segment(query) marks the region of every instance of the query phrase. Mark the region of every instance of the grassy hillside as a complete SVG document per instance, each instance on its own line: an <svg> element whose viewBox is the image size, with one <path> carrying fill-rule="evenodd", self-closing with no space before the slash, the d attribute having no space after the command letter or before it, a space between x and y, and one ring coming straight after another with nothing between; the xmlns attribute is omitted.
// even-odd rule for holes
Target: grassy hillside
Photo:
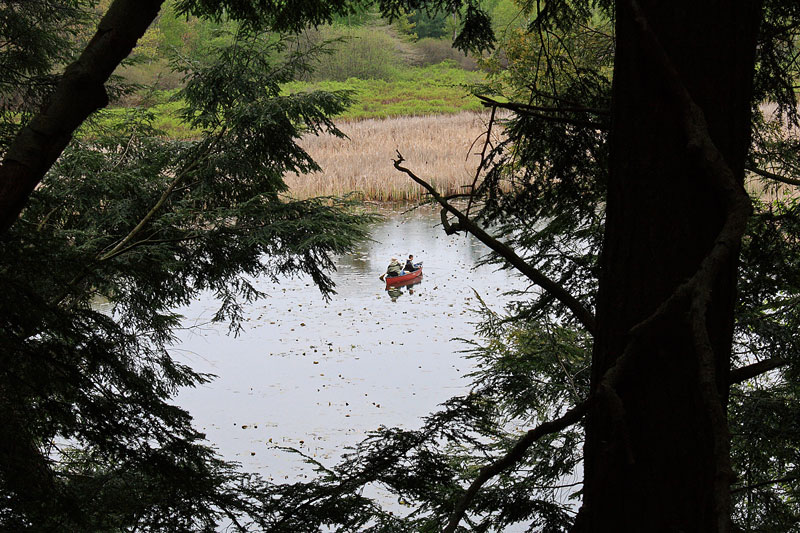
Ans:
<svg viewBox="0 0 800 533"><path fill-rule="evenodd" d="M406 67L398 70L394 79L365 79L351 78L341 81L296 82L286 86L287 93L312 89L335 90L349 89L355 92L357 102L341 117L345 119L386 118L396 116L415 116L437 114L450 114L465 111L478 111L481 107L479 102L469 94L467 85L482 82L483 76L479 73L464 70L449 60L436 65L421 67Z"/></svg>
<svg viewBox="0 0 800 533"><path fill-rule="evenodd" d="M389 24L372 12L367 12L328 26L308 30L289 43L289 50L296 51L320 46L330 48L314 65L314 71L285 87L287 93L311 90L351 90L356 102L339 118L346 120L447 114L480 110L479 102L469 95L468 86L483 81L483 74L477 70L475 61L452 48L447 38L417 38L409 19ZM142 89L118 101L109 121L123 120L127 107L146 107L155 116L155 126L171 137L188 138L196 134L180 121L177 112L182 106L175 98L182 84L182 75L171 71L170 60L186 65L205 62L209 49L229 43L235 27L223 22L211 22L177 16L172 3L168 1L156 24L150 28L133 55L134 61L118 70L117 74L129 82L138 84Z"/></svg>
<svg viewBox="0 0 800 533"><path fill-rule="evenodd" d="M407 116L445 115L471 111L478 111L482 109L478 100L469 94L468 85L482 81L482 74L475 72L465 71L449 60L440 64L423 67L406 67L398 71L394 80L350 78L344 81L293 82L284 88L287 93L319 89L326 90L350 90L354 92L355 103L337 119L346 121ZM148 98L140 100L139 105L146 107L154 116L154 126L174 138L190 138L196 135L178 116L183 103L175 99L178 89L150 92ZM118 106L110 110L108 120L109 124L122 119L128 111L126 106Z"/></svg>

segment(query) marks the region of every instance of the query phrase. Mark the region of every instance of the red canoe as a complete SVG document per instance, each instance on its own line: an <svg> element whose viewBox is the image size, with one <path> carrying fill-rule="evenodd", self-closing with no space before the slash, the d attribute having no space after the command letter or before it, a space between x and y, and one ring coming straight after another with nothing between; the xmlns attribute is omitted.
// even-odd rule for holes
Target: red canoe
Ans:
<svg viewBox="0 0 800 533"><path fill-rule="evenodd" d="M422 276L422 268L421 266L416 270L403 275L390 277L387 276L385 279L387 286L395 286L403 284L407 282L415 279Z"/></svg>

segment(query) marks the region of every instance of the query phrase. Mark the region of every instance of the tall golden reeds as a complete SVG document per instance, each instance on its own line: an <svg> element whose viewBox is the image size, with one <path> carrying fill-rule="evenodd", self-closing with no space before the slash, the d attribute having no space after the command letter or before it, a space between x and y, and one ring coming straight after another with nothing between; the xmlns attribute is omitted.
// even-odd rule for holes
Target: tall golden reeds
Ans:
<svg viewBox="0 0 800 533"><path fill-rule="evenodd" d="M305 175L292 174L286 177L290 195L299 198L329 195L341 195L355 191L363 193L366 200L385 202L394 201L414 201L423 198L423 189L394 168L392 163L398 149L406 160L404 164L432 184L442 193L464 192L464 187L472 183L485 139L488 114L461 113L453 115L447 115L374 119L338 124L349 138L339 139L332 136L308 136L300 143L322 167L322 171ZM501 128L494 126L493 136L497 135Z"/></svg>

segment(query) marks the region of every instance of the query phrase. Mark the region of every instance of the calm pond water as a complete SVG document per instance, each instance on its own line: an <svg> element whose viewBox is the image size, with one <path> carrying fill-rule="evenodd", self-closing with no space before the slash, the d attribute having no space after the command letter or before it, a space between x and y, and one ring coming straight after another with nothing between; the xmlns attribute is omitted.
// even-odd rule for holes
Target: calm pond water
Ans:
<svg viewBox="0 0 800 533"><path fill-rule="evenodd" d="M438 211L426 208L407 213L387 210L385 220L373 226L372 241L362 244L354 254L338 258L335 276L337 294L327 303L308 279L294 277L278 283L257 279L257 286L270 295L245 309L245 330L237 337L229 336L225 325L207 324L217 307L209 296L180 311L191 328L182 332L173 354L199 371L219 376L209 384L180 392L177 402L190 411L199 427L224 458L240 462L244 468L276 480L297 479L309 473L297 456L276 448L280 446L296 447L331 467L347 446L360 441L368 431L384 426L419 427L421 418L435 409L438 404L468 389L470 362L462 357L463 343L453 338L473 338L477 304L473 289L497 311L505 304L504 291L525 286L521 280L492 267L475 267L485 248L479 243L463 236L447 237L438 225ZM378 278L392 257L405 258L411 253L425 264L422 282L388 293Z"/></svg>

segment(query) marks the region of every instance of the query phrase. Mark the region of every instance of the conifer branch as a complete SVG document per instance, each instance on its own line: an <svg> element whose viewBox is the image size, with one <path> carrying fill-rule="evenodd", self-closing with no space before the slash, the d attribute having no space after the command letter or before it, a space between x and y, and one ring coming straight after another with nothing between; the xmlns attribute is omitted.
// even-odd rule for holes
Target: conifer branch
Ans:
<svg viewBox="0 0 800 533"><path fill-rule="evenodd" d="M489 107L506 109L518 112L564 113L587 113L602 116L606 116L609 114L608 110L578 106L579 105L566 105L542 106L517 102L502 102L486 96L480 95L475 96L481 101L484 106Z"/></svg>
<svg viewBox="0 0 800 533"><path fill-rule="evenodd" d="M18 217L30 195L65 148L80 125L95 111L108 105L108 97L104 85L119 64L131 51L159 12L163 0L114 0L98 26L98 30L76 61L67 67L47 104L20 132L9 148L0 166L0 234L5 233Z"/></svg>
<svg viewBox="0 0 800 533"><path fill-rule="evenodd" d="M479 95L477 97L482 103L486 107L506 109L519 114L534 116L542 119L568 123L600 130L608 130L607 120L610 113L608 109L585 107L576 105L552 106L539 106L514 102L501 102L485 96ZM563 113L593 115L599 117L601 122L573 118L563 116Z"/></svg>
<svg viewBox="0 0 800 533"><path fill-rule="evenodd" d="M741 492L746 492L754 490L763 487L780 483L789 483L800 479L797 475L791 475L780 478L768 480L757 483L750 485L735 488L730 492L733 494Z"/></svg>
<svg viewBox="0 0 800 533"><path fill-rule="evenodd" d="M729 384L737 384L767 372L781 367L787 365L789 361L779 357L768 359L742 367L731 370L728 380Z"/></svg>
<svg viewBox="0 0 800 533"><path fill-rule="evenodd" d="M25 508L33 509L55 504L57 493L56 483L47 457L43 455L36 443L35 435L31 434L25 414L19 408L19 403L4 384L0 382L0 474L7 486L14 487L17 497Z"/></svg>
<svg viewBox="0 0 800 533"><path fill-rule="evenodd" d="M791 178L787 177L771 172L764 170L754 166L746 166L745 169L749 171L762 177L783 183L789 185L796 186L800 186L800 179Z"/></svg>
<svg viewBox="0 0 800 533"><path fill-rule="evenodd" d="M530 265L518 255L514 251L509 245L496 239L490 235L482 228L450 203L430 184L402 165L404 159L398 150L394 164L395 168L404 173L421 186L442 206L443 210L442 216L445 224L445 230L451 233L458 231L467 231L506 260L520 272L532 281L553 295L571 311L576 318L586 329L591 334L595 333L595 317L587 308L561 285L550 279L540 271ZM445 211L453 215L457 220L456 224L448 223Z"/></svg>
<svg viewBox="0 0 800 533"><path fill-rule="evenodd" d="M626 427L624 421L624 407L616 391L616 387L628 371L629 365L644 334L669 312L674 309L676 300L669 300L660 306L655 312L632 328L629 333L631 339L624 351L600 379L595 392L557 419L543 423L526 433L506 455L480 470L479 476L473 482L457 505L443 533L453 533L480 488L493 477L522 460L527 449L541 437L560 431L580 421L598 401L604 401L611 414L612 423L619 434L624 446L624 451L629 462L634 461Z"/></svg>
<svg viewBox="0 0 800 533"><path fill-rule="evenodd" d="M169 184L157 201L149 211L129 233L110 250L98 258L98 261L105 261L119 255L121 250L127 250L126 246L147 224L163 206L169 198L179 183L188 175L197 168L204 158L208 156L216 145L224 135L225 128L223 128L208 145L197 151L197 153Z"/></svg>
<svg viewBox="0 0 800 533"><path fill-rule="evenodd" d="M587 400L577 405L558 418L541 424L525 433L507 454L490 464L481 468L478 476L471 484L457 505L443 533L453 533L462 519L468 507L482 486L489 480L520 461L524 456L529 447L544 436L558 432L580 421L588 411L591 402Z"/></svg>

